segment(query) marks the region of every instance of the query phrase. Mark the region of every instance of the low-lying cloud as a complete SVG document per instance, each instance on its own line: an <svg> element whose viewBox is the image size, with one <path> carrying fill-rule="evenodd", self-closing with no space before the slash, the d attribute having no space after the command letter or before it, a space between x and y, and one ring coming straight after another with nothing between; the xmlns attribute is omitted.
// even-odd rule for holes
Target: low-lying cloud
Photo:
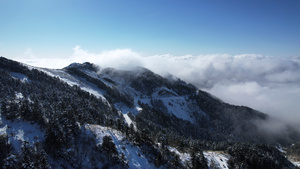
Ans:
<svg viewBox="0 0 300 169"><path fill-rule="evenodd" d="M226 54L199 55L197 56L188 55L182 56L176 56L168 54L164 55L145 56L129 49L121 49L106 51L99 53L93 53L76 46L71 57L64 60L60 58L60 63L83 62L91 62L99 65L102 67L111 67L123 69L130 69L137 66L142 66L162 75L170 73L186 81L195 85L201 89L205 90L218 97L224 101L232 104L248 106L266 113L283 120L300 128L300 108L299 104L300 98L300 57L276 57L253 54L230 55ZM48 62L48 66L42 65L38 66L51 67Z"/></svg>

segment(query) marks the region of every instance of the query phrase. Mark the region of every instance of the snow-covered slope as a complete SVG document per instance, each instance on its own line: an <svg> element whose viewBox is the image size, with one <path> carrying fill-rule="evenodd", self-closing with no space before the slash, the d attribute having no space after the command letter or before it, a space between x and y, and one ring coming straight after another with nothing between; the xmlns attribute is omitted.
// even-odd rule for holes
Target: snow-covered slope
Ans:
<svg viewBox="0 0 300 169"><path fill-rule="evenodd" d="M84 79L77 77L73 76L69 74L63 70L57 69L42 69L40 68L38 69L44 72L53 77L57 77L61 79L63 81L72 86L77 85L75 86L79 86L82 90L84 90L94 95L99 98L105 99L103 96L105 93L106 92L98 88L94 85L90 83L89 83Z"/></svg>
<svg viewBox="0 0 300 169"><path fill-rule="evenodd" d="M12 121L10 120L6 120L3 116L0 123L0 135L7 135L9 139L10 144L12 145L13 149L19 153L21 151L21 147L23 142L26 141L31 145L33 145L38 142L43 142L44 140L44 133L41 129L39 125L35 124L36 123L25 122L21 120L16 120Z"/></svg>
<svg viewBox="0 0 300 169"><path fill-rule="evenodd" d="M95 84L93 84L84 78L68 73L67 69L71 67L72 68L76 68L87 75L104 83L108 88L114 88L122 93L127 95L134 99L134 107L130 108L122 103L116 103L115 107L124 114L126 114L130 112L134 115L138 113L141 109L138 103L139 102L153 106L153 100L160 100L163 104L166 109L166 112L174 115L179 118L192 122L196 122L193 116L193 112L197 112L205 117L205 113L200 110L196 108L195 104L187 101L187 96L177 94L176 92L171 89L164 86L159 87L155 89L152 94L148 95L144 93L133 88L131 85L133 78L136 78L136 72L125 71L113 72L111 71L118 71L113 69L100 71L96 71L84 68L83 68L81 64L71 64L70 66L64 69L39 69L51 76L57 77L64 81L70 85L77 85L82 89L106 101L105 95L106 91L98 88ZM124 72L127 73L125 77Z"/></svg>
<svg viewBox="0 0 300 169"><path fill-rule="evenodd" d="M148 160L142 152L138 147L133 145L132 143L125 139L125 137L118 131L110 128L99 126L101 125L85 125L84 127L88 130L92 131L94 133L97 140L98 144L102 144L103 137L106 136L111 136L117 148L117 150L120 154L124 154L128 162L129 168L135 169L136 168L146 168L150 169L152 168L156 168L153 164L148 161Z"/></svg>
<svg viewBox="0 0 300 169"><path fill-rule="evenodd" d="M202 153L204 154L204 155L207 160L208 164L209 167L212 168L226 169L230 168L228 166L227 160L228 161L230 157L230 155L223 153L225 152L211 151L206 151Z"/></svg>

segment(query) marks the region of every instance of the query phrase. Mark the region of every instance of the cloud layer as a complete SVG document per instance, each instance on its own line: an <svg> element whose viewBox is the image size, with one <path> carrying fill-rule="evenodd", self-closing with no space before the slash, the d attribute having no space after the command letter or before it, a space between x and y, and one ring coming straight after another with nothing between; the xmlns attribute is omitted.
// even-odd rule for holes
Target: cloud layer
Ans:
<svg viewBox="0 0 300 169"><path fill-rule="evenodd" d="M102 53L93 53L76 46L73 50L72 56L66 59L50 60L44 60L44 62L39 58L39 62L31 62L30 64L46 67L58 68L57 66L65 66L72 62L84 62L88 61L99 65L102 67L113 67L123 69L130 69L138 66L142 66L162 75L170 73L186 81L195 85L200 88L209 92L226 102L238 105L245 105L261 111L288 122L288 123L298 125L300 130L300 108L299 104L300 98L300 57L276 57L251 54L232 55L224 54L202 55L194 56L190 55L180 56L176 56L168 54L164 55L146 56L128 49L119 49L100 52ZM53 63L52 67L50 63Z"/></svg>

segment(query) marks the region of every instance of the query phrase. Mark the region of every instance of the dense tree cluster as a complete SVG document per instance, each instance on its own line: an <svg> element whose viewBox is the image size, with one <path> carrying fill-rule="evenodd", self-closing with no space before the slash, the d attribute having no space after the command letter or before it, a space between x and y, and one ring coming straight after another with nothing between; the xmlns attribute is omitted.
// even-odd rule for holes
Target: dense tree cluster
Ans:
<svg viewBox="0 0 300 169"><path fill-rule="evenodd" d="M6 135L0 135L0 166L3 166L4 164L4 160L8 155L11 149L11 146L8 141L8 136Z"/></svg>
<svg viewBox="0 0 300 169"><path fill-rule="evenodd" d="M236 144L228 148L228 152L231 156L228 162L230 168L256 169L258 168L271 169L281 169L294 166L275 148L267 145L261 144Z"/></svg>
<svg viewBox="0 0 300 169"><path fill-rule="evenodd" d="M51 167L46 156L47 156L46 152L42 149L41 148L39 144L35 144L35 146L30 146L30 144L26 141L24 141L21 148L21 152L20 153L16 155L12 154L8 154L4 160L4 164L2 165L4 169L20 168L21 169L32 169L36 168L45 169L50 169Z"/></svg>

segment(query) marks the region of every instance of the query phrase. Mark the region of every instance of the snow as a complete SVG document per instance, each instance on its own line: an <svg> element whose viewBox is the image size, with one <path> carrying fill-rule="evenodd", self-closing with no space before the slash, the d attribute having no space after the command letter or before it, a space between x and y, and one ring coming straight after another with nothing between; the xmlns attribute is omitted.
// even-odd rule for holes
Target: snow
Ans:
<svg viewBox="0 0 300 169"><path fill-rule="evenodd" d="M66 67L68 68L77 67L81 65L80 63L72 63L68 66Z"/></svg>
<svg viewBox="0 0 300 169"><path fill-rule="evenodd" d="M105 94L105 91L102 90L97 88L96 86L88 82L84 79L77 77L71 75L62 70L54 69L39 69L50 76L54 77L58 77L61 80L65 82L71 86L77 85L78 86L83 90L88 92L91 94L92 94L98 98L102 99L103 101L108 103L106 99L103 95Z"/></svg>
<svg viewBox="0 0 300 169"><path fill-rule="evenodd" d="M2 118L2 122L0 125L0 134L7 134L9 138L9 142L10 142L15 151L19 152L21 150L21 146L23 141L27 141L32 145L37 142L41 142L44 141L44 132L40 129L39 125L33 123L27 122L25 122L19 119L16 119L12 121L10 120L6 120L3 116Z"/></svg>
<svg viewBox="0 0 300 169"><path fill-rule="evenodd" d="M30 82L30 81L26 75L24 74L14 72L10 72L10 75L14 78L21 80L21 82L25 83L26 82Z"/></svg>
<svg viewBox="0 0 300 169"><path fill-rule="evenodd" d="M180 158L181 162L184 164L189 161L191 160L191 158L190 153L183 153L179 152L176 148L172 147L169 146L168 149L172 152L176 153Z"/></svg>
<svg viewBox="0 0 300 169"><path fill-rule="evenodd" d="M123 118L124 117L126 122L128 125L129 127L130 125L132 122L132 121L128 115L129 114L123 114Z"/></svg>
<svg viewBox="0 0 300 169"><path fill-rule="evenodd" d="M294 165L298 167L300 167L300 161L296 161L290 160L291 163L292 161L293 165Z"/></svg>
<svg viewBox="0 0 300 169"><path fill-rule="evenodd" d="M169 113L173 114L177 117L187 121L194 122L190 115L189 114L189 109L187 107L188 104L184 98L185 97L163 97L165 98L161 98L161 99L166 107L167 107Z"/></svg>
<svg viewBox="0 0 300 169"><path fill-rule="evenodd" d="M3 126L5 127L1 127L0 130L0 135L5 135L6 134L7 126Z"/></svg>
<svg viewBox="0 0 300 169"><path fill-rule="evenodd" d="M213 161L216 165L216 168L223 169L228 169L228 165L227 162L229 159L229 155L226 154L222 152L216 151L206 151L204 152L203 153L205 158L206 158L208 166L210 166L212 163ZM190 153L187 153L179 152L176 148L172 147L169 146L168 148L170 151L175 153L180 157L181 161L184 165L188 163L191 159L191 157Z"/></svg>
<svg viewBox="0 0 300 169"><path fill-rule="evenodd" d="M148 162L147 158L143 155L140 149L125 139L125 137L118 131L107 127L103 127L99 125L90 125L88 124L84 126L86 129L91 131L96 135L96 139L98 142L98 144L102 144L102 141L103 137L107 135L112 137L113 141L114 142L119 153L123 153L128 161L129 167L130 168L134 169L139 168L147 168L151 169L152 168L156 168L153 163Z"/></svg>
<svg viewBox="0 0 300 169"><path fill-rule="evenodd" d="M128 108L124 103L118 102L120 103L117 103L114 105L117 110L121 113L122 113L123 117L124 117L126 122L128 125L129 127L132 123L133 125L135 130L137 129L135 124L128 115L128 113L136 114L138 113L136 109Z"/></svg>
<svg viewBox="0 0 300 169"><path fill-rule="evenodd" d="M156 90L152 95L152 97L169 97L178 96L177 93L165 87L163 87L156 89Z"/></svg>
<svg viewBox="0 0 300 169"><path fill-rule="evenodd" d="M155 100L161 100L168 111L167 113L175 115L175 116L184 120L190 121L190 122L194 123L194 120L191 115L196 106L189 103L185 100L185 97L181 96L156 96L154 97L150 97L146 98L144 97L139 99L141 103L151 105L151 98ZM136 108L138 111L143 110L137 106Z"/></svg>
<svg viewBox="0 0 300 169"><path fill-rule="evenodd" d="M208 164L208 166L211 166L213 162L214 163L215 163L217 168L223 169L227 169L229 168L227 162L228 161L230 157L229 155L219 151L206 151L202 153L204 154L204 155L207 160Z"/></svg>
<svg viewBox="0 0 300 169"><path fill-rule="evenodd" d="M274 148L276 148L282 153L286 153L286 152L281 145L279 145Z"/></svg>
<svg viewBox="0 0 300 169"><path fill-rule="evenodd" d="M16 93L15 95L16 99L20 100L24 98L23 94L21 93Z"/></svg>

